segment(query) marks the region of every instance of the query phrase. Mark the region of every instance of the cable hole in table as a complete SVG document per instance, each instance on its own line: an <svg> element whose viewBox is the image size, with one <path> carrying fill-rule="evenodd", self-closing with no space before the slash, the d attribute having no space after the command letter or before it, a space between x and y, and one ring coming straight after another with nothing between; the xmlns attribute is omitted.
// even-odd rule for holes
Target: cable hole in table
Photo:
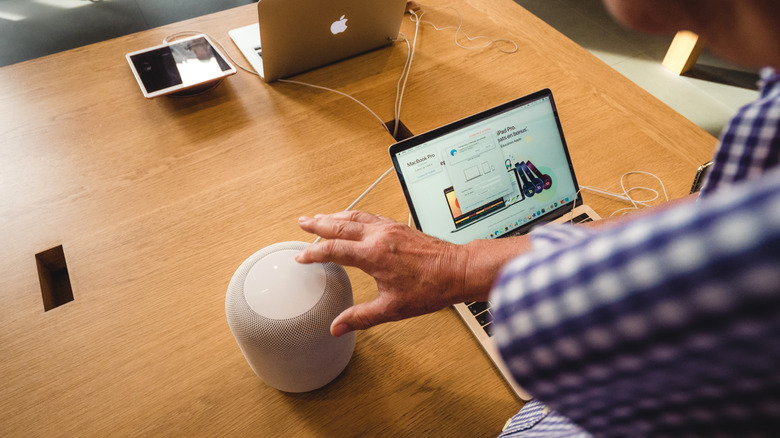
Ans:
<svg viewBox="0 0 780 438"><path fill-rule="evenodd" d="M74 300L73 292L63 248L61 244L59 246L46 250L35 255L41 290L42 297L45 311L48 311Z"/></svg>
<svg viewBox="0 0 780 438"><path fill-rule="evenodd" d="M394 136L395 141L401 141L408 138L412 137L414 134L404 125L402 121L398 120L398 128L397 132ZM395 124L396 123L395 119L384 123L389 132L392 134L395 129Z"/></svg>

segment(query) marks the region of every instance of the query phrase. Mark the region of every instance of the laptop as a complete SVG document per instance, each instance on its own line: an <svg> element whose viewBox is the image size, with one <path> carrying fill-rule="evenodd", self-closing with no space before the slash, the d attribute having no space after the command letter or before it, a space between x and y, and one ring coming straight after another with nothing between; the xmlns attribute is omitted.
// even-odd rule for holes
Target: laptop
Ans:
<svg viewBox="0 0 780 438"><path fill-rule="evenodd" d="M453 243L464 244L475 239L494 239L526 233L534 226L549 222L587 222L600 218L590 207L583 204L552 94L548 88L436 129L393 144L389 151L416 227L423 232ZM489 302L457 303L455 308L520 399L527 400L531 398L513 379L500 357L492 338L493 320Z"/></svg>
<svg viewBox="0 0 780 438"><path fill-rule="evenodd" d="M407 0L330 0L326 2L314 0L262 0L257 3L258 23L228 31L229 35L246 59L267 83L306 71L391 44L397 39Z"/></svg>

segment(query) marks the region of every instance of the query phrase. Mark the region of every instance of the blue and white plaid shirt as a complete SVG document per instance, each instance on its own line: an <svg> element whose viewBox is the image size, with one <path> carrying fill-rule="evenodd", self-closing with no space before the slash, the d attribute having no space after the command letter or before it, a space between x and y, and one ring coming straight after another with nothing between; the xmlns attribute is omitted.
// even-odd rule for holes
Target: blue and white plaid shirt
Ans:
<svg viewBox="0 0 780 438"><path fill-rule="evenodd" d="M517 381L535 397L513 419L501 436L545 437L552 436L780 436L780 169L776 170L780 154L780 78L771 70L763 70L761 98L740 110L723 133L710 176L696 203L641 217L623 225L598 232L569 232L571 225L548 225L533 232L534 251L517 258L507 265L496 282L490 299L495 303L495 341Z"/></svg>

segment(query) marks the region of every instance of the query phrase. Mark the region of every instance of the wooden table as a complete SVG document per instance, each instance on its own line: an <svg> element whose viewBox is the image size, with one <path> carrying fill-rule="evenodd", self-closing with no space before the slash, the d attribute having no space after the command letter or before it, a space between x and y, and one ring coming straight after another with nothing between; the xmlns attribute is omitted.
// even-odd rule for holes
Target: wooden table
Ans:
<svg viewBox="0 0 780 438"><path fill-rule="evenodd" d="M253 4L0 69L0 297L4 300L0 317L0 436L124 436L128 435L235 436L495 436L520 406L452 310L374 328L359 335L354 357L342 376L324 389L300 395L282 394L257 380L241 354L224 319L224 296L230 277L244 259L267 244L289 240L312 240L296 226L297 216L341 210L391 164L385 148L394 141L365 110L338 95L287 84L264 85L257 77L240 73L202 97L143 99L123 56L127 52L156 44L165 36L183 30L208 31L236 53L226 31L254 21ZM451 32L422 28L400 120L413 132L420 132L547 86L554 90L580 183L615 189L619 175L631 169L659 173L673 198L686 193L697 166L711 156L714 139L509 0L433 0L425 18L444 25L456 15L444 6L456 6L468 33L516 40L521 50L511 56L491 49L471 51L455 47ZM397 45L296 77L350 93L370 105L385 121L391 120L396 82L406 53L405 45ZM62 244L75 300L44 312L35 255ZM359 205L363 209L404 221L407 213L396 179L391 176ZM376 293L372 278L348 268L357 302L368 301ZM603 215L624 205L591 195L587 200ZM406 20L402 30L411 37L414 25Z"/></svg>

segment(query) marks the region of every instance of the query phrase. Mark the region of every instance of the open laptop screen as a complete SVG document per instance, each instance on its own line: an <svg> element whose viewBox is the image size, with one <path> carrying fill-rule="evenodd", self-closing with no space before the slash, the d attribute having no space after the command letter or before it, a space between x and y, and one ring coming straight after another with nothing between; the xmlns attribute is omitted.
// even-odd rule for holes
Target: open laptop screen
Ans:
<svg viewBox="0 0 780 438"><path fill-rule="evenodd" d="M390 153L417 228L426 233L454 243L465 243L475 239L500 237L541 220L554 219L580 203L578 188L550 89L535 93L390 146Z"/></svg>

